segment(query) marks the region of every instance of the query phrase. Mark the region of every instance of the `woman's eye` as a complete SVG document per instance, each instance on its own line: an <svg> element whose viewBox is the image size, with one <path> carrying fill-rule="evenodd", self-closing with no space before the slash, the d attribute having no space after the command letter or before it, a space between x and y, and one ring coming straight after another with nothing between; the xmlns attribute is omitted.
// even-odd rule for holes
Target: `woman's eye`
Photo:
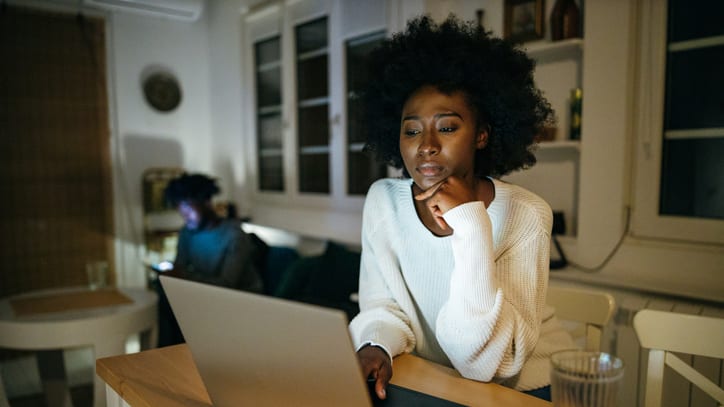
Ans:
<svg viewBox="0 0 724 407"><path fill-rule="evenodd" d="M446 126L448 127L443 126L438 129L439 133L440 132L446 133L453 132L458 128L451 126Z"/></svg>
<svg viewBox="0 0 724 407"><path fill-rule="evenodd" d="M420 130L414 129L406 129L404 132L405 135L408 136L414 136L420 133Z"/></svg>

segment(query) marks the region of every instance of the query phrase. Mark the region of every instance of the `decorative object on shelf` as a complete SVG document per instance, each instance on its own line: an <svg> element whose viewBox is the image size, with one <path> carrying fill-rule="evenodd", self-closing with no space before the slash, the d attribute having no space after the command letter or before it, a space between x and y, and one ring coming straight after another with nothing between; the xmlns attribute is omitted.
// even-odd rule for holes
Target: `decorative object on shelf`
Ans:
<svg viewBox="0 0 724 407"><path fill-rule="evenodd" d="M576 88L571 90L570 103L570 134L569 138L572 140L580 140L581 136L581 123L582 101L582 92L581 88Z"/></svg>
<svg viewBox="0 0 724 407"><path fill-rule="evenodd" d="M479 26L481 30L485 31L483 22L484 18L485 10L483 9L477 9L476 12L476 14L478 25Z"/></svg>
<svg viewBox="0 0 724 407"><path fill-rule="evenodd" d="M556 0L552 10L550 19L551 35L551 39L555 41L572 38L577 38L581 37L581 18L580 11L575 0Z"/></svg>
<svg viewBox="0 0 724 407"><path fill-rule="evenodd" d="M166 186L170 180L180 175L185 171L181 168L175 167L153 167L147 169L143 172L142 179L143 210L145 213L171 211L177 210L166 202L164 194Z"/></svg>
<svg viewBox="0 0 724 407"><path fill-rule="evenodd" d="M169 112L177 108L181 101L182 95L180 84L174 75L167 70L149 69L147 74L142 75L142 88L147 102L155 109L162 112Z"/></svg>
<svg viewBox="0 0 724 407"><path fill-rule="evenodd" d="M544 0L505 0L504 7L504 38L517 42L523 42L543 38L544 33L543 18Z"/></svg>
<svg viewBox="0 0 724 407"><path fill-rule="evenodd" d="M557 127L553 126L547 126L542 129L540 133L538 133L535 137L536 142L547 142L554 141L556 137L557 131Z"/></svg>
<svg viewBox="0 0 724 407"><path fill-rule="evenodd" d="M145 170L142 176L143 228L145 257L149 265L158 263L163 260L171 260L175 259L178 232L183 225L183 219L174 207L168 204L165 198L165 189L170 180L182 174L184 170L179 167L153 167ZM148 274L149 278L155 278L155 274Z"/></svg>

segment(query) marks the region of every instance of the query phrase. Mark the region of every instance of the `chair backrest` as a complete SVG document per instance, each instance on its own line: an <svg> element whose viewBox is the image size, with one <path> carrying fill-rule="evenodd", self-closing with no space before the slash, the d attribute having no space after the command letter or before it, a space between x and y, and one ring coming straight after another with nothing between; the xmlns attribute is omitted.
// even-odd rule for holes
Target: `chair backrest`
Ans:
<svg viewBox="0 0 724 407"><path fill-rule="evenodd" d="M553 306L556 310L556 317L563 321L574 321L580 323L584 331L580 336L576 331L571 332L574 338L585 335L585 350L600 351L603 329L611 319L615 309L615 299L609 294L604 292L567 287L549 286L547 296L547 304Z"/></svg>
<svg viewBox="0 0 724 407"><path fill-rule="evenodd" d="M640 343L643 348L649 349L649 354L645 394L645 407L661 406L662 400L664 366L668 365L686 379L714 398L720 405L724 404L724 390L671 352L677 352L692 355L724 359L724 319L645 309L638 312L634 318L634 328Z"/></svg>

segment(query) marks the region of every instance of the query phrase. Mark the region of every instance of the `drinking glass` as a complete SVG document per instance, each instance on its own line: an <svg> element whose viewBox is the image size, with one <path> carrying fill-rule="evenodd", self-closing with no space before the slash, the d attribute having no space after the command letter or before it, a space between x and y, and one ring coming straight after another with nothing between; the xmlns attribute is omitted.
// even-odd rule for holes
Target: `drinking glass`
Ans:
<svg viewBox="0 0 724 407"><path fill-rule="evenodd" d="M624 364L621 359L604 352L598 352L575 350L567 350L554 353L551 357L551 393L553 405L557 407L617 407L618 395L624 372Z"/></svg>
<svg viewBox="0 0 724 407"><path fill-rule="evenodd" d="M108 262L104 261L93 261L86 263L86 269L88 280L88 285L90 290L95 290L107 287L108 281Z"/></svg>

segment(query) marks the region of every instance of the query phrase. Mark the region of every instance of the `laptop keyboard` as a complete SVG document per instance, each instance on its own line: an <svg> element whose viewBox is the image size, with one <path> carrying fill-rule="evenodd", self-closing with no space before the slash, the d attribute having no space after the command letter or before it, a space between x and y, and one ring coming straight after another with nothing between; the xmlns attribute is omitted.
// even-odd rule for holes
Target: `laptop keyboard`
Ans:
<svg viewBox="0 0 724 407"><path fill-rule="evenodd" d="M368 381L368 385L372 401L374 407L446 407L463 406L463 405L413 390L402 387L392 384L388 384L386 391L387 396L386 399L379 399L374 391L374 381Z"/></svg>

